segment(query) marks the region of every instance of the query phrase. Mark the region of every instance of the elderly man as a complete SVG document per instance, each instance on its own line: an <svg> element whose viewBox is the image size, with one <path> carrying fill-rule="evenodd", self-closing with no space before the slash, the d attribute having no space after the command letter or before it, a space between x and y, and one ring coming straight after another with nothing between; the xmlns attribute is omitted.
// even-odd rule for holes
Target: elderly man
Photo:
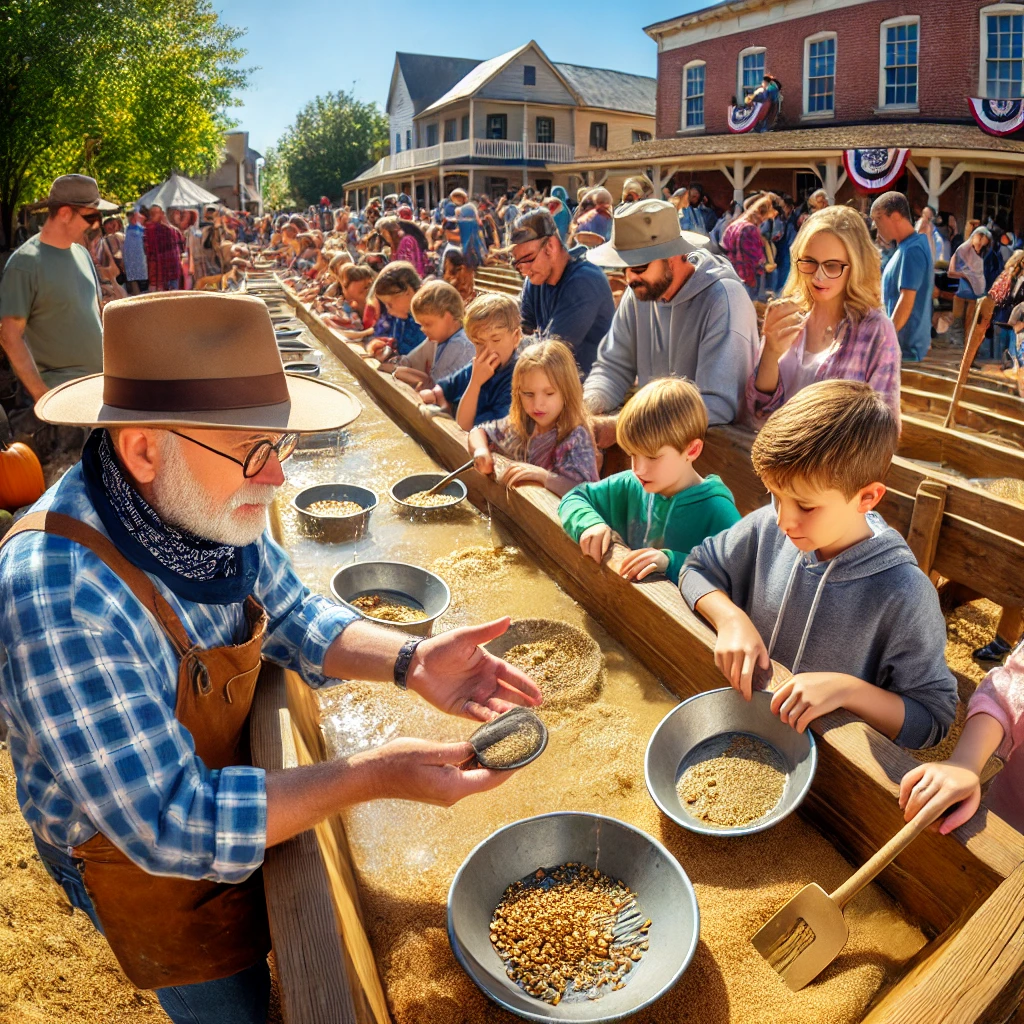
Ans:
<svg viewBox="0 0 1024 1024"><path fill-rule="evenodd" d="M635 380L640 386L659 376L684 376L695 382L705 400L710 424L726 424L736 419L758 342L756 315L752 303L728 261L705 251L706 237L680 231L677 212L671 203L652 199L637 203L615 215L611 241L588 252L588 258L597 265L624 270L628 286L584 385L585 401L593 413L607 413L619 407ZM613 419L598 422L598 442L607 447L614 438Z"/></svg>
<svg viewBox="0 0 1024 1024"><path fill-rule="evenodd" d="M100 926L126 974L139 987L153 989L175 1024L263 1024L267 1011L269 942L260 868L265 852L347 805L382 797L446 804L498 785L502 773L457 767L473 753L470 745L402 739L319 766L266 772L249 764L247 721L262 657L291 668L315 689L346 678L396 682L447 713L485 720L517 704L539 704L540 692L528 678L478 646L504 632L508 619L422 639L369 622L303 587L282 550L265 534L266 514L301 432L338 429L358 415L357 403L330 385L284 374L267 309L257 299L197 293L142 296L109 304L104 315L104 372L49 391L36 408L41 419L94 427L82 459L9 532L0 551L0 641L6 651L0 682L21 806L44 863L72 901Z"/></svg>
<svg viewBox="0 0 1024 1024"><path fill-rule="evenodd" d="M520 303L522 333L561 338L572 348L580 369L586 374L591 369L601 340L607 332L615 312L614 299L606 276L599 268L585 259L585 250L581 249L571 256L562 242L554 219L548 210L538 209L518 217L511 231L512 263L525 278Z"/></svg>

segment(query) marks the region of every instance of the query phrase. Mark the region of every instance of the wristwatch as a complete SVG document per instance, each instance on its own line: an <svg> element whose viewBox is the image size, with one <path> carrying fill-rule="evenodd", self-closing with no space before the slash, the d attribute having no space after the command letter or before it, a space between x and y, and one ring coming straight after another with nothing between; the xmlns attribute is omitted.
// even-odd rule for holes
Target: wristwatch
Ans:
<svg viewBox="0 0 1024 1024"><path fill-rule="evenodd" d="M394 667L394 682L402 690L407 690L407 674L416 650L426 637L412 637L404 642L398 653Z"/></svg>

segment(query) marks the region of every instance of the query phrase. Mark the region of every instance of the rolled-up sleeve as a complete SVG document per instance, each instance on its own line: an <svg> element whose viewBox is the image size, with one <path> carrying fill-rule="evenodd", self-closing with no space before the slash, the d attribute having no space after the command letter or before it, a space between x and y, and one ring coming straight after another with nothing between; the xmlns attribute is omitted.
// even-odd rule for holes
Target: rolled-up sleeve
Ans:
<svg viewBox="0 0 1024 1024"><path fill-rule="evenodd" d="M261 542L261 566L255 594L268 613L269 623L263 649L264 656L275 663L296 671L312 688L319 688L339 681L324 675L323 666L328 647L349 624L360 617L357 613L320 595L313 594L298 578L286 553L265 535Z"/></svg>

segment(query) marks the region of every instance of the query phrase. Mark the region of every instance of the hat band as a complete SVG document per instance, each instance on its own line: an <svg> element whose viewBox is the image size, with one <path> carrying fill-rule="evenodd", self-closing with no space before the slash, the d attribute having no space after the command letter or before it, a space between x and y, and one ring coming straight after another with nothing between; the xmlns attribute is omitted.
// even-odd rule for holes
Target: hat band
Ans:
<svg viewBox="0 0 1024 1024"><path fill-rule="evenodd" d="M259 407L287 402L290 398L284 372L276 372L270 374L224 378L154 380L126 378L104 375L103 404L117 408L158 412L191 412Z"/></svg>

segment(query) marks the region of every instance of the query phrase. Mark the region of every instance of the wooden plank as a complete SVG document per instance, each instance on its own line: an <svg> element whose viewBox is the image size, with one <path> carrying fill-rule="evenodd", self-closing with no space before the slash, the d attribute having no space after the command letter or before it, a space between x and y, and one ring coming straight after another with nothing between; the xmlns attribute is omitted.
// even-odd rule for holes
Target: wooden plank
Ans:
<svg viewBox="0 0 1024 1024"><path fill-rule="evenodd" d="M902 426L898 454L907 458L940 463L950 467L970 478L1024 477L1024 451L1005 442L946 428L922 418L904 414L902 418Z"/></svg>
<svg viewBox="0 0 1024 1024"><path fill-rule="evenodd" d="M308 831L266 850L263 873L276 969L287 1024L360 1024L352 998L349 972L328 887L327 874L314 832ZM283 669L265 662L259 681L250 721L250 738L254 765L270 772L296 766L291 730Z"/></svg>
<svg viewBox="0 0 1024 1024"><path fill-rule="evenodd" d="M1024 421L1016 416L1010 416L972 401L963 400L959 405L957 415L959 429L966 429L974 433L988 436L1016 447L1024 447ZM951 399L947 396L901 385L901 409L904 413L926 421L944 420L948 415Z"/></svg>
<svg viewBox="0 0 1024 1024"><path fill-rule="evenodd" d="M722 680L713 663L713 633L685 605L676 587L664 579L632 585L614 573L626 550L616 544L605 567L581 556L578 547L564 534L555 514L558 498L540 487L508 489L471 471L465 478L472 499L481 509L490 505L503 524L559 583L681 697L722 685ZM900 777L916 763L909 755L860 721L840 711L813 724L820 739L819 772L807 815L856 860L864 860L898 829L901 816L895 798ZM882 875L882 883L935 934L943 930L987 895L1024 859L1021 837L996 817L985 812L951 837L930 835L907 851L900 867ZM441 464L453 468L465 460L465 436L449 418L426 419L410 390L377 372L349 346L299 306L299 314L395 420L420 441Z"/></svg>
<svg viewBox="0 0 1024 1024"><path fill-rule="evenodd" d="M986 297L976 302L972 321L965 344L956 381L944 425L948 429L955 427L957 411L972 364L983 340L985 331L991 320L994 304L990 298Z"/></svg>
<svg viewBox="0 0 1024 1024"><path fill-rule="evenodd" d="M940 481L926 479L919 484L915 497L914 508L907 537L908 544L923 572L930 573L933 565L938 544L947 492L947 485Z"/></svg>
<svg viewBox="0 0 1024 1024"><path fill-rule="evenodd" d="M963 401L1019 421L1024 421L1024 400L1016 392L1015 386L1009 381L1000 381L996 378L998 389L981 386L970 381L965 385ZM910 364L904 364L901 370L901 385L913 390L947 398L951 397L956 381L928 370L911 368Z"/></svg>
<svg viewBox="0 0 1024 1024"><path fill-rule="evenodd" d="M1020 1008L1024 990L1024 870L1024 866L1017 868L992 894L975 914L919 969L910 971L874 1004L862 1024L1002 1024Z"/></svg>

